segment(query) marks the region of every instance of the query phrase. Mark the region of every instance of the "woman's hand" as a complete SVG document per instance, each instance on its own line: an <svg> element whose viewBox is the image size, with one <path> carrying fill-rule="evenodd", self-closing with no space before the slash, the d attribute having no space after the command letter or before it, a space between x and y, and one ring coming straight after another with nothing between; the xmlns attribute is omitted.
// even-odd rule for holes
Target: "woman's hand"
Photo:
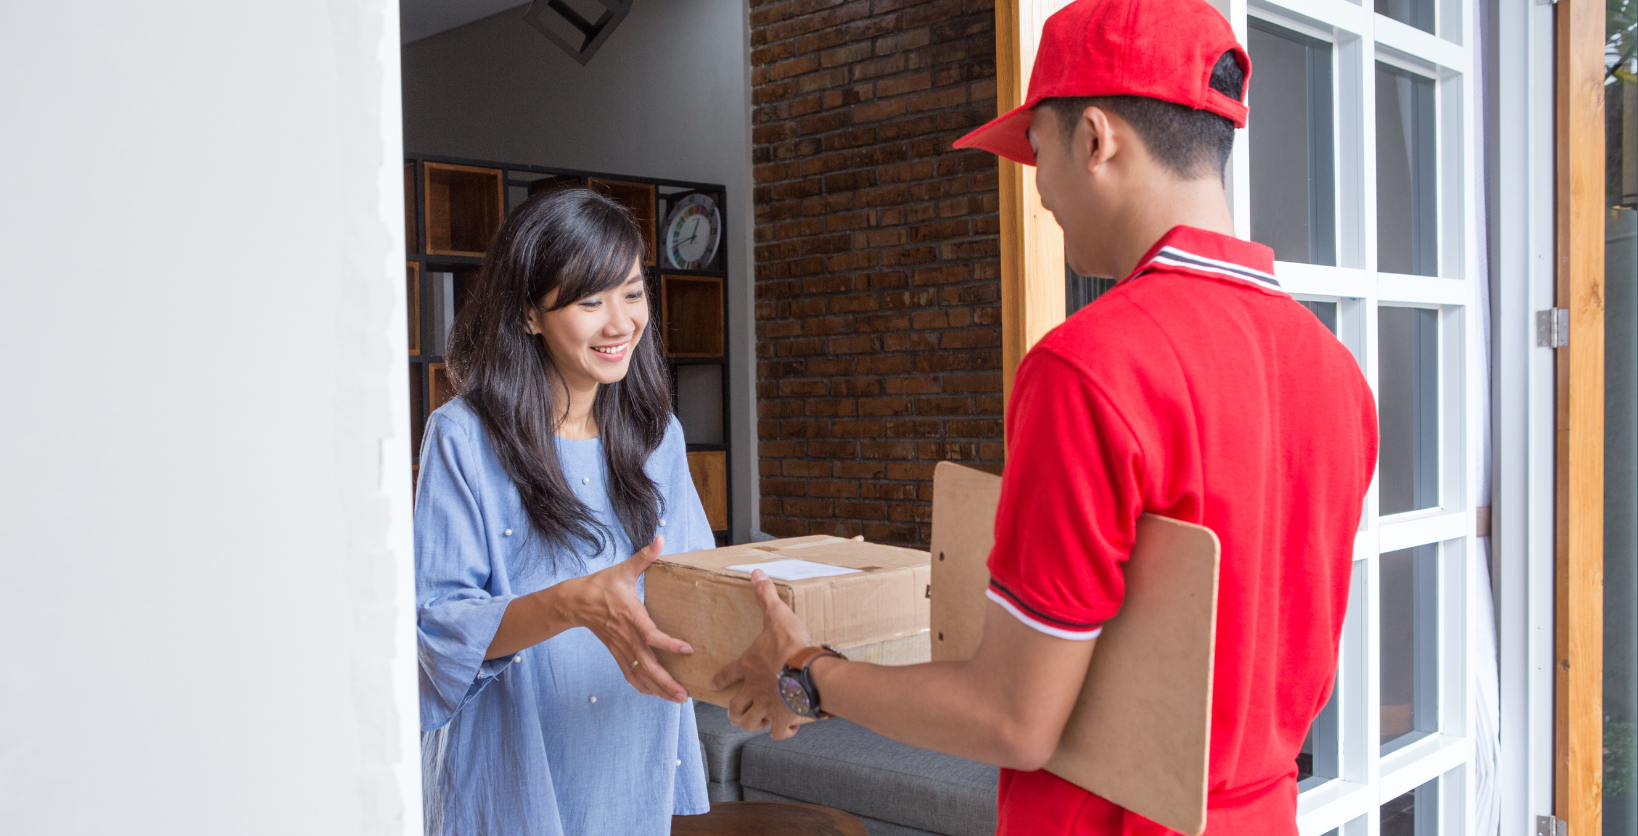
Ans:
<svg viewBox="0 0 1638 836"><path fill-rule="evenodd" d="M659 648L673 653L688 654L693 651L686 642L666 635L655 626L637 592L637 581L662 552L663 538L657 536L653 542L622 563L564 584L573 584L571 599L575 622L590 629L611 653L627 681L640 692L681 703L687 699L687 692L659 664L651 648Z"/></svg>

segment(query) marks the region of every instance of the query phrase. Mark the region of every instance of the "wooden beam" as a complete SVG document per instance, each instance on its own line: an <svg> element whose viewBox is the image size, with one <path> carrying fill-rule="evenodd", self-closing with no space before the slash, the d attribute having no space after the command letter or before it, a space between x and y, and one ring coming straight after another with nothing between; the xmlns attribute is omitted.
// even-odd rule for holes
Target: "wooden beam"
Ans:
<svg viewBox="0 0 1638 836"><path fill-rule="evenodd" d="M1013 376L1025 353L1041 336L1064 320L1064 258L1062 232L1053 218L1042 206L1035 182L1036 169L1002 158L999 162L999 194L1004 397L1010 398ZM1046 0L995 0L998 116L1023 103L1042 25L1054 6Z"/></svg>
<svg viewBox="0 0 1638 836"><path fill-rule="evenodd" d="M1602 770L1602 568L1603 560L1604 272L1605 154L1604 79L1605 12L1603 0L1560 0L1556 5L1556 304L1570 313L1569 342L1556 353L1557 394L1555 524L1556 547L1555 816L1568 822L1569 833L1590 836L1601 832Z"/></svg>

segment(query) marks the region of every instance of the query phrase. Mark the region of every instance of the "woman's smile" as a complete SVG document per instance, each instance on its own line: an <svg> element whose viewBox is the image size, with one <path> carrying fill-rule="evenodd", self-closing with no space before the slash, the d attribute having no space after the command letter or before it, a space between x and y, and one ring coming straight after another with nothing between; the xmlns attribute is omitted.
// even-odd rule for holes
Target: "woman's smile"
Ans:
<svg viewBox="0 0 1638 836"><path fill-rule="evenodd" d="M629 340L618 343L600 346L592 346L592 350L608 361L618 361L624 358L627 350L630 344Z"/></svg>

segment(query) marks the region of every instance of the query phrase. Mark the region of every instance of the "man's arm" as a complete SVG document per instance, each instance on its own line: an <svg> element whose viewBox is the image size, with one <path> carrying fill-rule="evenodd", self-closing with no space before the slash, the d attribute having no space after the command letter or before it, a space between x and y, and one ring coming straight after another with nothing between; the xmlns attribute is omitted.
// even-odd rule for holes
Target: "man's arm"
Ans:
<svg viewBox="0 0 1638 836"><path fill-rule="evenodd" d="M987 603L985 624L979 648L971 660L890 667L823 657L809 667L824 710L906 744L1021 770L1039 770L1053 754L1082 685L1096 640L1076 641L1049 636L1027 626L992 601ZM713 688L724 687L743 678L744 686L730 704L730 719L744 728L758 730L772 726L775 739L790 737L799 726L777 694L776 675L786 659L811 643L801 622L778 597L773 583L759 571L753 574L753 585L764 606L764 632L744 655L717 675Z"/></svg>

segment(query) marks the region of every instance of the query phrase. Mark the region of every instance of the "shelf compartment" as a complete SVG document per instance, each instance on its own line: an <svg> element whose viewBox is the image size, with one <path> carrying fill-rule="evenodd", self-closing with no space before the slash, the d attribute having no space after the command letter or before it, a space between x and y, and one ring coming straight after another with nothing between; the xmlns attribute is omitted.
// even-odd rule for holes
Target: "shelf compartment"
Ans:
<svg viewBox="0 0 1638 836"><path fill-rule="evenodd" d="M454 397L456 393L448 374L446 364L441 362L427 364L428 414L435 411Z"/></svg>
<svg viewBox="0 0 1638 836"><path fill-rule="evenodd" d="M423 189L426 250L428 254L482 257L502 220L504 201L504 178L501 170L454 164L425 162L423 166Z"/></svg>
<svg viewBox="0 0 1638 836"><path fill-rule="evenodd" d="M406 301L408 325L408 353L413 356L418 356L421 352L421 266L419 262L407 261Z"/></svg>
<svg viewBox="0 0 1638 836"><path fill-rule="evenodd" d="M727 452L691 452L686 454L691 476L712 530L721 531L728 527L728 501Z"/></svg>
<svg viewBox="0 0 1638 836"><path fill-rule="evenodd" d="M724 353L724 328L723 279L710 277L661 274L661 314L664 348L670 357L722 357Z"/></svg>
<svg viewBox="0 0 1638 836"><path fill-rule="evenodd" d="M723 387L723 366L719 363L681 365L675 366L675 411L689 444L721 445L725 443Z"/></svg>
<svg viewBox="0 0 1638 836"><path fill-rule="evenodd" d="M655 228L656 224L656 194L655 185L600 178L588 178L588 187L626 207L637 221L643 237L643 254L640 262L645 266L654 266L656 262Z"/></svg>

